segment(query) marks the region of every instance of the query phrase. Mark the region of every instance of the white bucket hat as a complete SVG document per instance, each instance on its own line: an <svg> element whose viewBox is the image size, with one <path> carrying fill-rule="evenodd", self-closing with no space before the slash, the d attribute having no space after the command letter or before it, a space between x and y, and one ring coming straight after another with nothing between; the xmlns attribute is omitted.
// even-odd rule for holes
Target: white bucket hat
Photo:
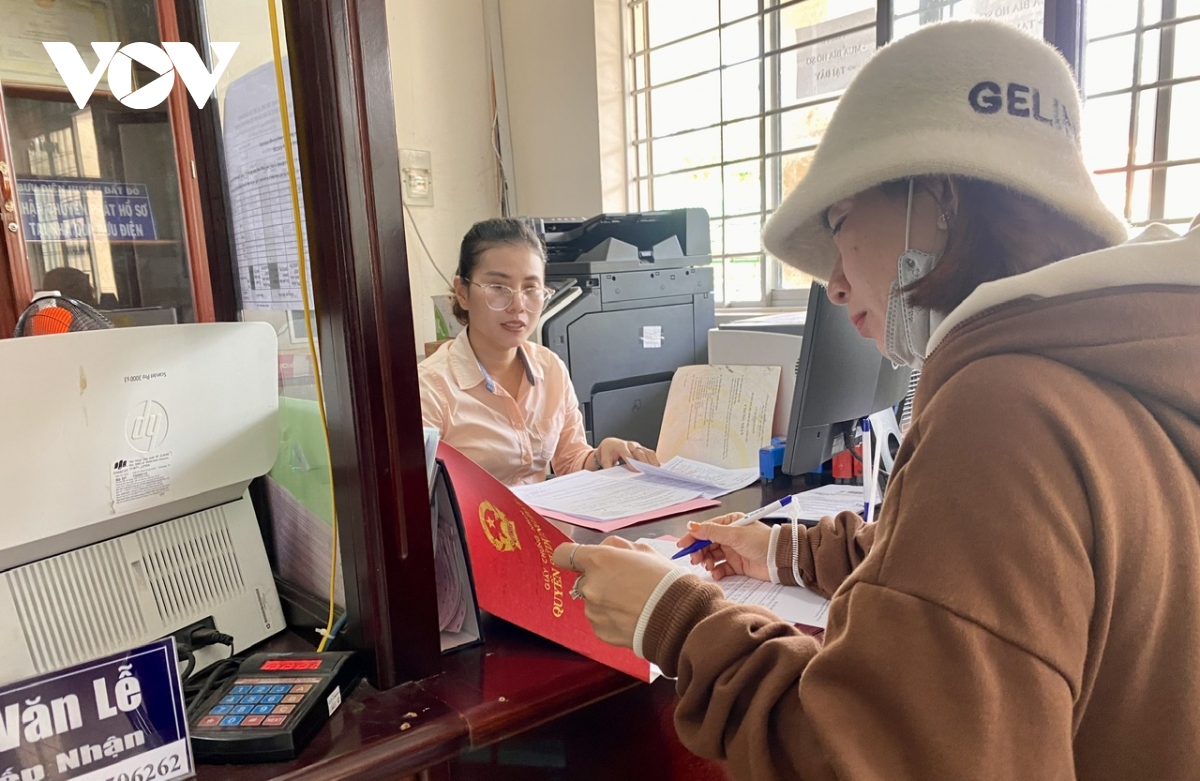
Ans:
<svg viewBox="0 0 1200 781"><path fill-rule="evenodd" d="M1069 66L1052 46L1011 26L986 19L935 23L881 49L858 73L840 100L806 175L766 223L762 243L772 255L823 281L828 281L837 258L836 248L822 218L826 209L838 201L890 180L923 175L955 175L993 181L1034 197L1115 244L1127 240L1128 227L1102 204L1082 157L1079 139L1081 103Z"/></svg>

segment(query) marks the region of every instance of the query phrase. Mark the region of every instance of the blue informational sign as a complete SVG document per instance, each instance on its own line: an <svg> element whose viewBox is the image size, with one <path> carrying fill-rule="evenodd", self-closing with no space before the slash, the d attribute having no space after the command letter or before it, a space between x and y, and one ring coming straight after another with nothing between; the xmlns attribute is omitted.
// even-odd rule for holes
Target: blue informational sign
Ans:
<svg viewBox="0 0 1200 781"><path fill-rule="evenodd" d="M149 241L157 239L148 190L145 184L72 180L18 179L17 186L24 236L27 241L87 240L106 236L111 241Z"/></svg>
<svg viewBox="0 0 1200 781"><path fill-rule="evenodd" d="M194 769L173 637L134 650L0 687L0 781L163 781L190 776Z"/></svg>

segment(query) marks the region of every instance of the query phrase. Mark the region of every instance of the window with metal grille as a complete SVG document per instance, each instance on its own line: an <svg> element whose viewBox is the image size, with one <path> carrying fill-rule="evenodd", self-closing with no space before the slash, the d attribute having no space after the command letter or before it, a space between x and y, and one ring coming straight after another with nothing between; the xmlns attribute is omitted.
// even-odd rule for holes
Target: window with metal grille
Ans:
<svg viewBox="0 0 1200 781"><path fill-rule="evenodd" d="M886 34L877 28L877 0L630 0L627 5L632 189L634 207L642 210L702 206L710 215L717 298L727 305L802 303L812 279L764 254L759 239L762 223L806 173L814 151L842 91ZM900 0L890 7L888 28L904 34L927 22L957 16L996 15L1037 26L1041 25L1042 0Z"/></svg>
<svg viewBox="0 0 1200 781"><path fill-rule="evenodd" d="M1183 227L1200 211L1200 0L1091 0L1088 5L1086 53L1083 84L1085 99L1083 135L1085 157L1095 173L1095 181L1106 204L1136 227L1156 221Z"/></svg>
<svg viewBox="0 0 1200 781"><path fill-rule="evenodd" d="M631 114L631 164L634 201L638 209L665 209L686 206L704 206L710 216L717 299L729 305L771 303L785 297L777 291L808 288L811 279L763 254L759 237L763 221L805 173L842 89L876 47L875 0L796 0L789 2L750 0L634 0L627 5Z"/></svg>
<svg viewBox="0 0 1200 781"><path fill-rule="evenodd" d="M710 215L717 298L726 305L803 304L810 278L764 254L759 239L762 223L803 176L841 93L879 41L908 34L924 24L954 18L989 16L1041 35L1046 14L1053 16L1055 0L629 0L626 6L629 60L631 208L646 210L701 205ZM1200 208L1200 0L1088 0L1084 79L1084 151L1106 203L1136 226L1153 220L1185 224Z"/></svg>

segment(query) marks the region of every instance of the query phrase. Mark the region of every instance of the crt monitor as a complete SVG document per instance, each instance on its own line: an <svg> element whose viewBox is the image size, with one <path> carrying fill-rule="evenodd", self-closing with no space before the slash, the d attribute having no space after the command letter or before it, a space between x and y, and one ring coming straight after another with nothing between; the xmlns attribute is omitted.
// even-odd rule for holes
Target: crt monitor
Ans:
<svg viewBox="0 0 1200 781"><path fill-rule="evenodd" d="M814 284L810 292L799 361L797 368L783 467L785 474L798 475L815 471L834 454L834 442L853 428L855 421L899 403L905 396L911 370L907 367L894 368L889 360L882 357L873 341L862 337L853 326L843 309L828 300L824 287Z"/></svg>

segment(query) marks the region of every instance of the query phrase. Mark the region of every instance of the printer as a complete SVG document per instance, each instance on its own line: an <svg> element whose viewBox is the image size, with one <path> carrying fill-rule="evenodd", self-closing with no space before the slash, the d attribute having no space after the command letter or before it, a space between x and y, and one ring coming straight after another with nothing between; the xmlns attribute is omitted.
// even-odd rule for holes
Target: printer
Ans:
<svg viewBox="0 0 1200 781"><path fill-rule="evenodd" d="M679 366L707 363L707 334L714 324L714 296L708 213L700 208L621 214L603 214L587 219L534 219L547 251L546 284L557 291L546 304L536 338L566 363L581 407L589 440L593 445L607 437L622 437L655 448L672 376Z"/></svg>
<svg viewBox="0 0 1200 781"><path fill-rule="evenodd" d="M8 634L0 649L0 684L51 672L203 625L231 636L237 653L286 627L259 524L246 488L252 479L269 471L278 453L278 350L275 329L264 323L206 323L121 328L0 340L0 420L6 435L0 453L0 623ZM202 669L231 653L221 646L196 649L196 669Z"/></svg>

